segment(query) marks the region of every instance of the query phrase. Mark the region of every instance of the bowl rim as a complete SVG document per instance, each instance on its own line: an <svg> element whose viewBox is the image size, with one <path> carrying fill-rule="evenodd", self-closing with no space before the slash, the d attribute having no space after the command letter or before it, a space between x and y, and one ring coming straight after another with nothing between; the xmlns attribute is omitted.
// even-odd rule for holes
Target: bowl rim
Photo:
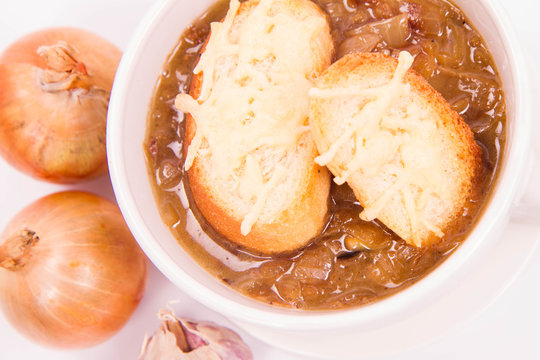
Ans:
<svg viewBox="0 0 540 360"><path fill-rule="evenodd" d="M413 285L379 301L359 307L333 311L298 311L290 309L284 310L274 307L257 308L244 305L202 286L179 266L173 260L154 238L137 207L134 198L134 189L130 189L122 148L122 127L125 120L124 107L127 103L126 92L138 60L145 52L145 47L157 25L168 13L174 3L181 0L161 0L155 4L137 28L124 54L117 71L110 100L107 125L107 150L110 176L117 201L127 223L139 245L156 267L178 287L204 305L218 312L244 322L266 326L307 331L373 324L390 317L404 308L413 310L432 300L441 285L459 281L457 274L466 272L466 263L471 264L471 258L478 255L479 249L485 245L488 233L496 233L507 221L505 216L515 201L517 192L522 180L515 174L524 174L532 126L530 87L524 55L519 45L519 40L506 16L504 9L498 0L480 0L489 15L497 26L503 42L515 86L516 118L520 119L519 126L513 126L512 139L521 139L512 141L512 146L507 146L503 165L505 169L499 175L489 203L480 219L465 241L456 252L424 278Z"/></svg>

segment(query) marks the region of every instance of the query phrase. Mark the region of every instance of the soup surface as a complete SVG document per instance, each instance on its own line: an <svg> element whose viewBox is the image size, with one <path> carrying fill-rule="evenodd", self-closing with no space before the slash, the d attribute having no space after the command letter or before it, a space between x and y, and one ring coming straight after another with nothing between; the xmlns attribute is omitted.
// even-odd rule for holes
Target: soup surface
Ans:
<svg viewBox="0 0 540 360"><path fill-rule="evenodd" d="M378 222L363 222L358 215L363 210L347 186L332 185L327 227L309 246L295 253L271 257L250 253L230 243L210 228L189 199L189 185L183 175L183 116L174 109L174 99L179 92L188 92L191 76L201 48L210 31L210 22L222 19L227 11L228 1L218 2L186 30L168 59L157 85L149 117L145 147L155 194L163 220L187 252L208 271L238 291L250 297L270 304L301 309L332 309L362 305L390 295L419 280L447 258L462 242L481 209L497 171L500 152L504 144L505 122L505 106L502 85L490 54L483 40L459 9L445 0L313 0L329 15L336 51L335 60L350 52L381 52L394 56L405 49L415 56L413 68L433 85L469 125L483 149L486 168L483 190L464 212L462 222L438 243L424 248L410 246Z"/></svg>

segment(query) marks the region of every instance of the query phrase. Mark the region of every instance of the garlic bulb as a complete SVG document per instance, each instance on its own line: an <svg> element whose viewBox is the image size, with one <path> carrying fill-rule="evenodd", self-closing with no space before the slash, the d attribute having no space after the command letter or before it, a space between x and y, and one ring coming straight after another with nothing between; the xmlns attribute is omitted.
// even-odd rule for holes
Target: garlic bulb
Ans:
<svg viewBox="0 0 540 360"><path fill-rule="evenodd" d="M235 332L229 329L210 322L202 322L176 317L171 311L161 310L158 315L161 321L160 329L149 338L145 338L138 360L160 360L164 359L179 360L252 360L253 356L249 348Z"/></svg>

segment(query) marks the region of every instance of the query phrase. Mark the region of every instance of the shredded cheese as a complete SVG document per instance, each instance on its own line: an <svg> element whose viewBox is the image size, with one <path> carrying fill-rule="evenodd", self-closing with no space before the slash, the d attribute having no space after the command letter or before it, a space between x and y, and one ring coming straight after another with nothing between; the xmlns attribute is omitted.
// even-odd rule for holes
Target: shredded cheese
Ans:
<svg viewBox="0 0 540 360"><path fill-rule="evenodd" d="M307 123L309 108L308 90L313 86L309 78L315 68L318 57L313 54L318 49L312 45L316 34L327 28L327 23L323 16L307 16L296 14L284 0L262 0L245 12L239 11L241 5L238 0L231 0L229 10L222 23L211 23L211 36L193 74L203 75L199 97L195 99L187 94L178 94L175 103L176 108L192 116L196 125L196 132L188 149L184 169L189 170L196 158L208 156L216 182L232 183L230 191L238 191L243 202L249 210L243 214L241 233L247 235L260 217L266 202L273 196L272 190L288 176L285 170L287 156L297 148L299 141L309 130ZM264 158L276 159L270 166Z"/></svg>

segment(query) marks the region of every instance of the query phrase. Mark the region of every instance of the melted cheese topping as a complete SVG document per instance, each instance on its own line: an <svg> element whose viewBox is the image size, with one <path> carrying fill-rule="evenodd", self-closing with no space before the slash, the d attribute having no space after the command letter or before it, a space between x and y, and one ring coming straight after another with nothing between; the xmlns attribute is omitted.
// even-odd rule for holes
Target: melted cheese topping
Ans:
<svg viewBox="0 0 540 360"><path fill-rule="evenodd" d="M410 98L411 88L404 78L414 59L408 52L401 52L396 70L390 81L382 85L366 88L361 85L336 88L314 88L309 91L312 98L329 99L355 97L362 104L356 114L344 121L345 127L340 136L330 144L327 150L314 160L321 166L327 165L333 161L337 154L352 143L352 157L347 164L339 164L340 172L333 180L338 184L343 184L356 174L372 177L383 172L390 175L393 182L380 194L370 202L363 204L364 209L360 216L365 221L376 219L391 200L399 195L403 208L408 217L412 238L405 240L417 246L422 246L421 229L426 228L438 237L445 235L438 226L427 219L424 213L429 198L434 196L442 200L450 199L448 180L445 176L437 136L437 124L421 106Z"/></svg>
<svg viewBox="0 0 540 360"><path fill-rule="evenodd" d="M240 230L245 236L260 217L273 189L287 177L285 169L287 156L297 148L299 140L308 131L307 120L309 109L308 91L313 86L309 79L320 60L317 47L313 45L317 34L328 28L324 17L314 13L307 17L296 13L285 0L262 0L247 10L239 12L240 4L238 0L231 0L228 12L222 23L211 23L211 36L193 74L204 75L199 97L195 99L186 94L178 94L175 104L178 110L192 115L196 125L196 132L188 149L185 165L187 171L197 157L209 157L215 181L231 183L231 192L237 192L249 209L244 215Z"/></svg>

